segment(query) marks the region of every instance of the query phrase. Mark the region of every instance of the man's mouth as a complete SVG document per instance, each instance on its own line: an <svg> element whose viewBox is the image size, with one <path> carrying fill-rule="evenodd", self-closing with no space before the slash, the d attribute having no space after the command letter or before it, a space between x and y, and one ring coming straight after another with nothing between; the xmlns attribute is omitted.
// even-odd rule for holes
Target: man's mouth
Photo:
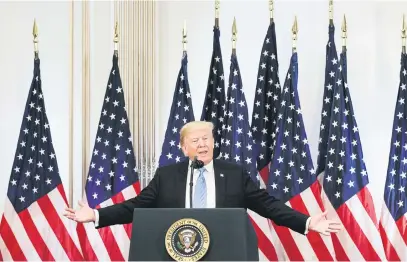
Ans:
<svg viewBox="0 0 407 262"><path fill-rule="evenodd" d="M199 156L203 156L207 154L209 152L207 151L202 151L198 152L198 154Z"/></svg>

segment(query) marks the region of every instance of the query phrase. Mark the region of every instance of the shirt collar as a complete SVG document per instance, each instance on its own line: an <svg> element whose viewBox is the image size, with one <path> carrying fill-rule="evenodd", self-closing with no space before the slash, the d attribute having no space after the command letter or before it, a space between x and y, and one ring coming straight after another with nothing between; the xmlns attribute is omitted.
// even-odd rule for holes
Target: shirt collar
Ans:
<svg viewBox="0 0 407 262"><path fill-rule="evenodd" d="M213 170L213 159L206 165L204 165L204 168L207 170L205 171L209 171ZM193 161L189 159L189 165L187 166L190 166L192 162Z"/></svg>

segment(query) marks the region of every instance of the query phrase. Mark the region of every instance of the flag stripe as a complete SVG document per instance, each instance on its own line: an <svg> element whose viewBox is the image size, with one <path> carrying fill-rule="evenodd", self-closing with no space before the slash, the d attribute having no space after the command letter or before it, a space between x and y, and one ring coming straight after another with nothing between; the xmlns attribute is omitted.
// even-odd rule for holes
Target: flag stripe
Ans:
<svg viewBox="0 0 407 262"><path fill-rule="evenodd" d="M301 193L302 199L303 202L308 211L307 211L310 215L311 217L311 214L319 214L323 213L324 210L321 195L321 189L320 185L318 181L315 181L311 186L310 188L306 190ZM325 246L331 257L330 260L334 259L335 253L334 246L333 248L332 236L336 234L331 234L330 236L326 236L319 234L318 235L322 241L324 242L320 244ZM311 232L311 234L315 234L315 232ZM308 201L304 201L305 198Z"/></svg>
<svg viewBox="0 0 407 262"><path fill-rule="evenodd" d="M388 208L384 204L382 211L381 221L379 224L379 228L387 260L392 261L404 261L403 256L405 256L405 252L406 248L403 244L399 245L405 241L403 241L395 228L396 226L393 219L389 219L388 215L390 215L388 211L384 210ZM382 222L387 222L384 227Z"/></svg>
<svg viewBox="0 0 407 262"><path fill-rule="evenodd" d="M266 238L264 243L260 244L260 240L259 242L258 240L259 250L261 245L263 251L263 247L265 248L263 253L267 254L271 251L269 250L274 250L274 253L276 253L277 259L273 258L275 257L273 256L267 259L270 260L281 260L285 258L286 256L284 252L285 252L280 242L274 240L276 240L277 239L275 231L273 229L272 221L261 216L257 213L251 210L248 210L249 217L251 218L256 225L255 226L259 228L262 232Z"/></svg>
<svg viewBox="0 0 407 262"><path fill-rule="evenodd" d="M28 209L29 215L32 220L34 224L35 228L38 228L39 237L45 241L45 245L51 253L53 257L61 258L61 260L70 260L65 251L64 252L64 247L60 244L59 240L53 231L52 224L50 227L50 220L54 219L51 217L45 217L42 209L39 202L48 197L49 196L44 196L36 202L30 205ZM24 223L27 221L23 220L21 221ZM34 246L37 245L33 241ZM41 246L40 249L41 249L45 246Z"/></svg>
<svg viewBox="0 0 407 262"><path fill-rule="evenodd" d="M106 227L98 229L98 231L103 242L109 254L110 259L113 261L124 261L124 258L120 247L115 236L115 232L114 229L118 226L109 226L111 227ZM105 206L107 206L107 202L109 202L109 199L99 205L97 208Z"/></svg>
<svg viewBox="0 0 407 262"><path fill-rule="evenodd" d="M95 251L91 244L89 240L91 235L91 233L89 234L88 235L84 224L78 224L77 229L77 231L81 248L83 255L85 261L97 261L98 257L96 256ZM97 242L96 241L95 238L91 238L93 243ZM93 229L95 234L97 229ZM96 245L100 247L103 245ZM106 249L101 249L104 250Z"/></svg>
<svg viewBox="0 0 407 262"><path fill-rule="evenodd" d="M61 220L61 216L58 213L50 200L48 195L37 200L37 202L39 207L47 220L50 227L57 238L60 244L61 245L57 247L62 247L65 251L70 260L74 260L82 257L82 255L78 248L70 236L67 229ZM51 233L49 236L53 234Z"/></svg>
<svg viewBox="0 0 407 262"><path fill-rule="evenodd" d="M266 166L259 171L259 174L265 185L268 185L269 168L269 165Z"/></svg>
<svg viewBox="0 0 407 262"><path fill-rule="evenodd" d="M138 181L135 183L133 183L133 187L137 195L140 194L141 188L140 189L141 185L140 187L140 182Z"/></svg>
<svg viewBox="0 0 407 262"><path fill-rule="evenodd" d="M3 255L4 258L7 258L6 254L9 253L12 260L17 261L27 261L27 259L24 254L14 234L5 217L4 215L2 218L2 222L0 228L0 234L2 239L5 245L1 245L1 251Z"/></svg>
<svg viewBox="0 0 407 262"><path fill-rule="evenodd" d="M311 190L314 197L312 199L316 201L319 207L318 212L323 211L324 211L324 207L323 202L321 197L321 193L323 189L322 190L322 186L319 180L315 181L310 187ZM306 192L308 192L307 189ZM305 199L307 199L306 197ZM315 206L314 208L316 208Z"/></svg>
<svg viewBox="0 0 407 262"><path fill-rule="evenodd" d="M315 253L318 259L323 261L332 260L333 258L321 236L317 233L309 232L306 237L310 242L302 241L304 236L300 236L301 238L300 242L304 244L308 243ZM309 188L301 194L294 197L289 200L291 206L296 210L307 215L311 215L307 208L303 200L303 197L310 202L317 202L311 200L316 199L314 195L307 197L304 193L309 191ZM307 260L311 259L308 256L311 252L306 253L305 250L301 253L308 255L304 258ZM314 184L318 183L317 180ZM314 210L310 209L313 211L318 211Z"/></svg>
<svg viewBox="0 0 407 262"><path fill-rule="evenodd" d="M125 258L128 256L129 248L129 236L128 236L126 231L125 230L124 225L112 225L114 226L110 226L112 233L115 238L123 257ZM121 191L120 193L113 197L107 200L101 204L101 207L108 206L115 204L113 200L117 195L121 195Z"/></svg>
<svg viewBox="0 0 407 262"><path fill-rule="evenodd" d="M48 198L52 205L55 209L56 210L61 222L62 222L64 226L67 230L68 235L72 241L72 242L74 244L73 248L74 246L78 250L82 257L82 252L80 246L81 246L79 240L76 230L77 223L62 216L61 214L65 213L65 212L64 208L67 206L64 192L62 184L58 186L57 185L57 190L52 190L49 194L49 198Z"/></svg>
<svg viewBox="0 0 407 262"><path fill-rule="evenodd" d="M406 241L402 234L401 235L402 231L400 231L399 226L394 220L389 211L387 205L383 203L381 214L380 231L383 244L385 251L386 256L389 260L393 261L395 260L399 260L403 261L407 259L407 247L405 241ZM402 216L399 220L403 219ZM400 259L396 259L397 256Z"/></svg>
<svg viewBox="0 0 407 262"><path fill-rule="evenodd" d="M407 224L405 216L403 216L396 221L396 223L399 233L400 231L401 236L404 241L404 242L407 246Z"/></svg>
<svg viewBox="0 0 407 262"><path fill-rule="evenodd" d="M357 197L353 197L349 200L346 203L354 218L356 222L364 220L364 223L359 223L360 228L368 240L376 254L379 258L381 260L385 259L383 247L381 240L380 235L378 228L378 224L374 224L374 222L369 217L367 208L363 206L363 204L360 200L359 194L367 194L364 192L369 191L369 185L366 185L357 195ZM370 192L369 195L370 197Z"/></svg>
<svg viewBox="0 0 407 262"><path fill-rule="evenodd" d="M98 229L98 231L107 250L111 261L123 261L124 259L122 253L114 235L113 228L111 227L106 227L104 228Z"/></svg>
<svg viewBox="0 0 407 262"><path fill-rule="evenodd" d="M258 239L258 247L266 258L270 261L274 261L279 259L278 258L275 249L273 245L269 239L264 233L262 229L258 226L255 220L250 216L249 216Z"/></svg>
<svg viewBox="0 0 407 262"><path fill-rule="evenodd" d="M405 261L399 257L397 252L387 236L386 231L383 226L381 222L379 225L379 228L385 251L386 257L388 261ZM387 226L386 227L389 231L392 229Z"/></svg>
<svg viewBox="0 0 407 262"><path fill-rule="evenodd" d="M335 253L335 257L336 261L350 261L350 260L344 248L339 239L337 234L331 234L332 241ZM355 246L352 247L356 248Z"/></svg>
<svg viewBox="0 0 407 262"><path fill-rule="evenodd" d="M288 228L276 225L273 221L273 228L275 231L282 245L286 251L289 260L299 261L303 261L305 259L304 258L298 246Z"/></svg>
<svg viewBox="0 0 407 262"><path fill-rule="evenodd" d="M27 235L28 231L25 229L26 223L22 221L18 213L13 212L13 208L11 202L7 197L5 206L5 210L10 210L10 212L4 212L5 220L8 224L11 230L11 233L3 237L3 239L7 245L8 239L12 234L15 236L17 245L24 248L22 250L27 260L41 260L33 244L34 242L31 241L31 237ZM9 252L14 256L14 251ZM27 209L21 212L28 212ZM38 235L34 235L35 238ZM32 226L32 224L27 226ZM26 215L29 216L29 214Z"/></svg>
<svg viewBox="0 0 407 262"><path fill-rule="evenodd" d="M5 248L5 244L2 237L1 238L1 233L0 236L0 261L8 261L13 260L13 259L7 248Z"/></svg>
<svg viewBox="0 0 407 262"><path fill-rule="evenodd" d="M123 194L124 189L123 191L117 194L113 197L111 198L114 205L115 204L120 203L126 200ZM126 224L122 225L129 239L131 238L131 234L132 224L130 223L131 224ZM127 245L127 240L125 239L123 239L121 240L125 242L124 244ZM118 235L119 239L121 239L120 236L119 237ZM123 253L126 254L128 253Z"/></svg>
<svg viewBox="0 0 407 262"><path fill-rule="evenodd" d="M370 218L374 225L378 225L378 223L375 212L374 207L374 202L370 192L368 189L369 187L369 185L365 186L367 187L362 188L362 190L358 192L358 194L357 195L360 201L359 203L361 203L364 209Z"/></svg>
<svg viewBox="0 0 407 262"><path fill-rule="evenodd" d="M62 197L63 201L64 201L63 206L68 206L68 202L66 196L63 184L61 184L57 186L57 188L61 197ZM51 191L50 193L52 193Z"/></svg>
<svg viewBox="0 0 407 262"><path fill-rule="evenodd" d="M283 261L287 260L288 257L287 252L284 248L283 245L278 237L277 233L274 229L273 221L269 220L268 221L268 231L271 237L271 241L274 246L274 248L275 250L279 261Z"/></svg>
<svg viewBox="0 0 407 262"><path fill-rule="evenodd" d="M349 260L356 261L360 261L364 259L359 248L353 240L348 232L348 226L345 226L344 230L337 233L333 239L334 248L336 257L336 260L341 261L347 261L346 257L349 257ZM321 192L325 210L329 212L327 212L327 219L333 219L331 220L341 221L345 225L334 208L327 196L325 190ZM342 250L345 252L341 253L341 251Z"/></svg>
<svg viewBox="0 0 407 262"><path fill-rule="evenodd" d="M346 230L348 231L349 235L353 241L358 247L362 255L365 260L372 260L377 261L381 259L376 252L374 248L360 226L350 209L346 203L338 208L337 212L343 224L347 225Z"/></svg>
<svg viewBox="0 0 407 262"><path fill-rule="evenodd" d="M309 232L307 236L305 236L292 230L289 230L289 232L292 236L294 240L296 245L301 253L305 261L310 260L317 260L317 255L308 238L311 233L313 232ZM291 198L287 205L296 210L297 210L302 213L310 215L306 213L308 212L304 207L303 211L300 203L298 206L293 206L292 203L301 202L303 202L301 200L302 194ZM299 202L298 200L296 201L295 199L299 199ZM310 189L305 190L306 191Z"/></svg>
<svg viewBox="0 0 407 262"><path fill-rule="evenodd" d="M28 209L24 211L19 213L19 216L21 221L24 226L26 232L39 256L40 256L42 260L47 261L51 260L55 260L44 240L39 231L42 227L37 227L33 220L34 217L32 213L31 215L30 209ZM33 214L37 216L42 216L42 214Z"/></svg>

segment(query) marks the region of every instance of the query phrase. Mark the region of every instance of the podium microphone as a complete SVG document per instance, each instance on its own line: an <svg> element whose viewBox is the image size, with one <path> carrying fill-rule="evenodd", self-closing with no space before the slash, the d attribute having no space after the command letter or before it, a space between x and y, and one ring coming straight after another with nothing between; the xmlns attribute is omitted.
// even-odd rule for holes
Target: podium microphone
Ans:
<svg viewBox="0 0 407 262"><path fill-rule="evenodd" d="M197 156L195 156L193 161L192 162L190 166L191 167L190 184L189 182L190 188L190 208L193 208L192 202L193 190L193 181L194 169L198 169L203 167L204 165L203 161L197 159Z"/></svg>

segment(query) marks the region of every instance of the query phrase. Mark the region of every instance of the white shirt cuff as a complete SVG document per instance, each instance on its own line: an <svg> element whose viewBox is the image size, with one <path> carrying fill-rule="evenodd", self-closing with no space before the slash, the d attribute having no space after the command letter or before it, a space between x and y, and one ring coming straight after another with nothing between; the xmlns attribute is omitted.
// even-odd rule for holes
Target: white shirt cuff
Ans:
<svg viewBox="0 0 407 262"><path fill-rule="evenodd" d="M94 209L95 220L94 224L95 222L95 227L98 227L99 221L99 214L97 209Z"/></svg>
<svg viewBox="0 0 407 262"><path fill-rule="evenodd" d="M304 233L305 235L308 234L309 230L309 226L311 219L311 217L309 217L306 222L305 231Z"/></svg>

